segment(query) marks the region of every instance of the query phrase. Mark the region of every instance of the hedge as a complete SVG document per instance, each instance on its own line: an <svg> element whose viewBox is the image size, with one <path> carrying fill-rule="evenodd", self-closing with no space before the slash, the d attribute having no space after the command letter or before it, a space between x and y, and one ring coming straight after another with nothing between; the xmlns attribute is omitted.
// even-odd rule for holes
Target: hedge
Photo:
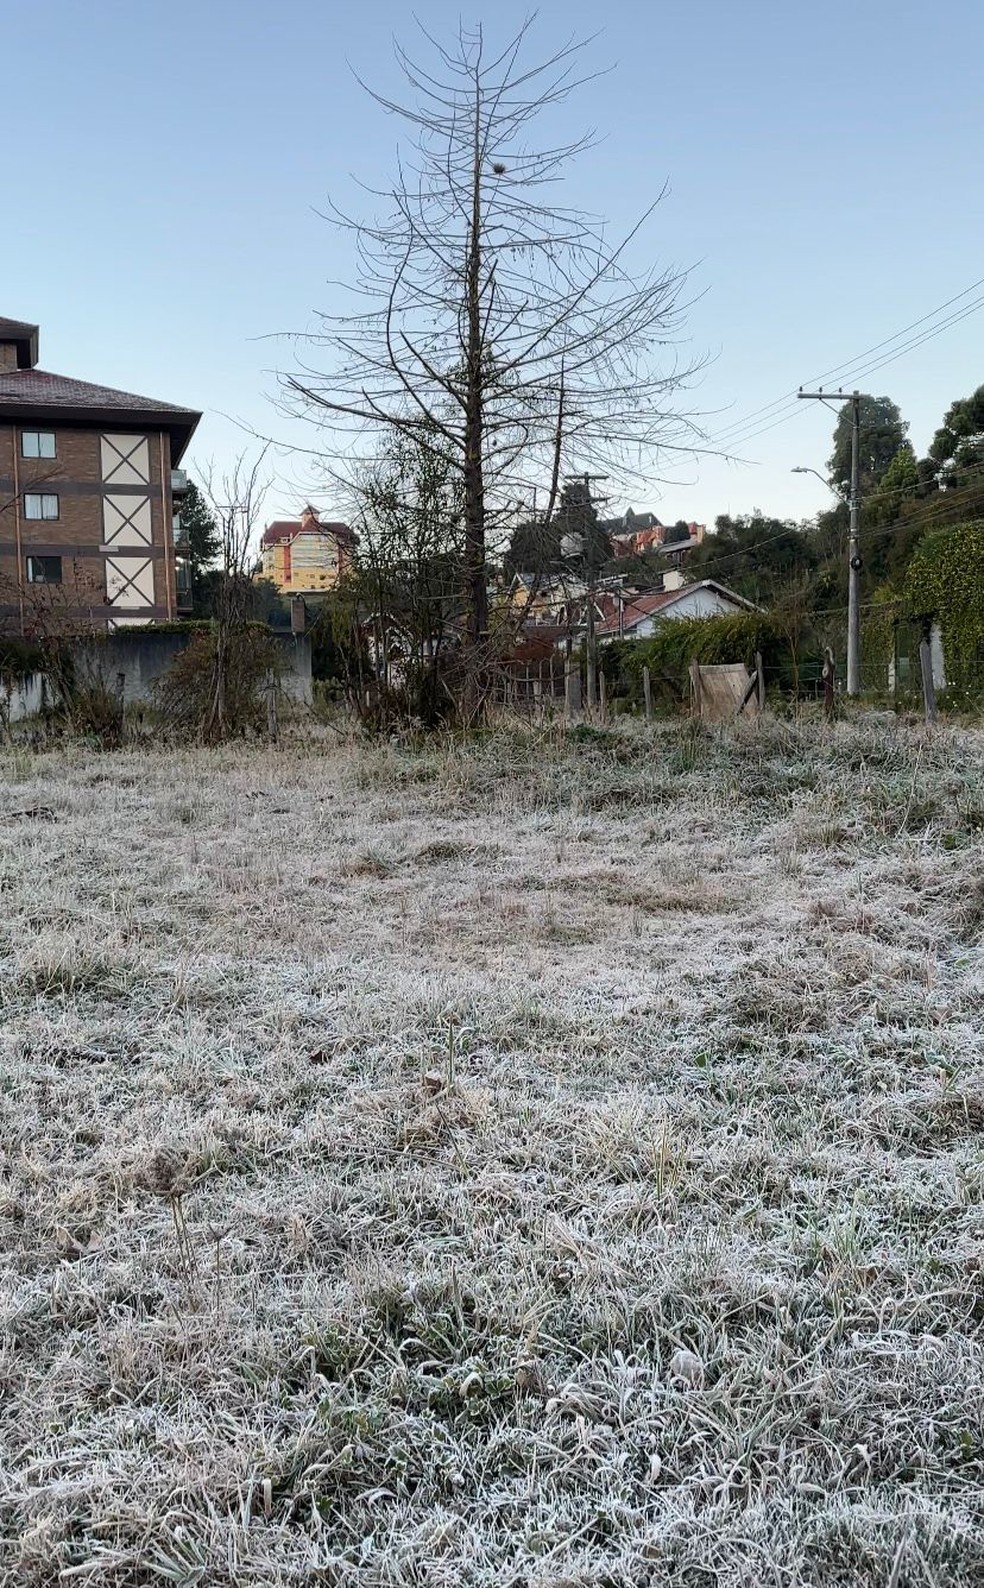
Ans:
<svg viewBox="0 0 984 1588"><path fill-rule="evenodd" d="M906 574L903 599L907 614L913 620L936 620L940 625L944 653L948 696L955 701L976 698L984 689L984 520L976 520L927 534L917 545Z"/></svg>
<svg viewBox="0 0 984 1588"><path fill-rule="evenodd" d="M0 637L0 680L7 682L23 679L32 673L42 671L44 666L42 652L39 646L30 641L12 637Z"/></svg>
<svg viewBox="0 0 984 1588"><path fill-rule="evenodd" d="M821 661L815 640L805 631L791 631L763 613L745 613L702 618L666 619L650 639L607 642L599 649L599 665L604 669L610 697L639 705L643 699L642 672L649 667L655 701L667 705L686 699L690 664L695 661L705 665L743 663L752 669L757 652L762 655L768 686L790 692L807 687L812 693L820 676ZM797 649L794 657L790 634L796 637Z"/></svg>

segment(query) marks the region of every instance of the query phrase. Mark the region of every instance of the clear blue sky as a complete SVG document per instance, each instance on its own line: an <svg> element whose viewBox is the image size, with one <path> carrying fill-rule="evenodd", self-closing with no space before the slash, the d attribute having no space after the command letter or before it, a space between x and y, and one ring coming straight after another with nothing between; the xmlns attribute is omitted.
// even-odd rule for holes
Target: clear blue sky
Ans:
<svg viewBox="0 0 984 1588"><path fill-rule="evenodd" d="M42 323L42 366L206 410L191 459L225 461L240 441L224 414L292 439L270 404L291 350L264 337L314 326L313 310L333 304L331 281L348 269L348 248L317 214L329 193L351 204L354 178L382 184L393 171L396 128L353 81L353 67L384 91L398 88L390 41L415 36L410 9L382 0L344 5L317 0L85 0L0 0L5 211L0 313ZM671 188L653 232L662 262L693 268L689 345L712 360L688 398L716 432L900 329L984 275L984 224L980 172L984 5L971 0L610 0L603 6L546 0L532 36L536 55L570 32L599 33L590 60L613 70L563 113L572 134L594 125L604 140L572 170L569 199L625 225L667 180ZM818 481L788 473L794 463L824 468L833 420L819 405L801 403L792 419L743 444L745 467L705 460L630 503L675 520L753 509L801 519L829 500ZM896 398L922 451L948 403L984 381L984 310L860 384ZM472 13L447 0L421 0L418 13L433 32L481 19L492 38L505 38L528 11L512 0ZM296 472L285 458L269 513L297 510Z"/></svg>

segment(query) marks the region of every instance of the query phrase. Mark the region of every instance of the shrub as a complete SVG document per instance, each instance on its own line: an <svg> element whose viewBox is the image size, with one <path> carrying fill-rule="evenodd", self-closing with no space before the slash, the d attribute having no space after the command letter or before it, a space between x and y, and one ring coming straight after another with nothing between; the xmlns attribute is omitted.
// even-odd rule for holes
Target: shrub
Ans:
<svg viewBox="0 0 984 1588"><path fill-rule="evenodd" d="M53 702L46 714L49 727L64 729L103 748L115 748L123 738L123 699L121 690L112 688L103 675L99 636L78 637L53 633L31 641L13 638L0 640L0 684L10 685L34 672L44 674Z"/></svg>
<svg viewBox="0 0 984 1588"><path fill-rule="evenodd" d="M906 574L904 602L912 619L938 620L942 634L949 699L955 704L975 698L984 688L984 520L976 520L926 535L917 546Z"/></svg>
<svg viewBox="0 0 984 1588"><path fill-rule="evenodd" d="M14 682L22 680L31 674L43 670L44 662L41 647L34 642L14 637L0 637L0 682Z"/></svg>
<svg viewBox="0 0 984 1588"><path fill-rule="evenodd" d="M211 742L264 729L267 721L267 692L271 678L276 679L283 670L282 654L274 636L264 627L252 624L217 626L192 633L188 645L179 653L156 686L156 699L166 724L181 735Z"/></svg>
<svg viewBox="0 0 984 1588"><path fill-rule="evenodd" d="M605 645L598 658L605 671L610 694L642 703L642 669L649 667L655 701L665 706L677 704L686 698L690 663L694 661L707 665L741 662L753 668L756 654L761 653L769 685L794 692L798 686L815 687L821 667L817 644L809 632L796 633L762 613L742 613L715 617L666 620L647 640L621 640Z"/></svg>

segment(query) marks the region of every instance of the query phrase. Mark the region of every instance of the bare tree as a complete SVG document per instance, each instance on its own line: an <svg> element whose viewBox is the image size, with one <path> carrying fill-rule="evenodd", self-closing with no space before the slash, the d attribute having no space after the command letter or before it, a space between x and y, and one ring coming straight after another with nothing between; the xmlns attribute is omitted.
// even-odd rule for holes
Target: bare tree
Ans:
<svg viewBox="0 0 984 1588"><path fill-rule="evenodd" d="M215 599L230 618L245 616L249 608L247 579L256 555L256 535L266 498L272 482L266 471L266 462L269 446L265 445L252 457L244 451L235 458L230 469L219 476L211 463L201 470L199 489L219 530L222 579Z"/></svg>
<svg viewBox="0 0 984 1588"><path fill-rule="evenodd" d="M210 465L203 470L201 490L219 528L221 543L221 567L215 590L213 606L215 633L211 651L211 678L207 706L200 729L201 737L207 740L223 739L229 729L227 706L231 667L235 666L243 646L236 643L253 615L254 599L250 568L255 556L255 535L271 481L264 472L268 448L264 446L253 458L241 452L227 472L218 477Z"/></svg>
<svg viewBox="0 0 984 1588"><path fill-rule="evenodd" d="M692 419L673 410L672 398L688 374L671 351L683 312L683 273L632 264L662 193L627 234L612 242L602 222L551 197L565 167L591 140L533 143L533 126L591 80L578 72L583 45L572 41L538 64L524 64L529 22L498 52L488 50L482 30L462 31L447 49L424 31L434 62L420 66L400 47L396 55L413 100L405 105L367 90L411 129L411 142L391 191L373 191L383 214L367 220L331 212L356 238L358 269L352 313L326 314L302 368L284 378L290 406L312 418L334 438L336 466L354 475L383 430L447 450L461 481L467 638L479 650L488 634L487 563L491 540L522 490L550 478L554 500L563 463L626 478L668 449L693 453L699 438Z"/></svg>

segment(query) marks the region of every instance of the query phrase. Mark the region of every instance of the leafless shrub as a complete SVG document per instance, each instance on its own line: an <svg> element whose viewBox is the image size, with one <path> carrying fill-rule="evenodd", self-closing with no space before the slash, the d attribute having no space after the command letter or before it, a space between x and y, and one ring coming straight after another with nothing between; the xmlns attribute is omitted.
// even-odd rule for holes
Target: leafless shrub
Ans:
<svg viewBox="0 0 984 1588"><path fill-rule="evenodd" d="M268 696L284 670L279 646L271 633L255 623L230 626L223 636L217 627L195 632L158 682L155 700L167 729L184 740L206 742L268 730ZM216 690L222 691L221 723L215 713Z"/></svg>

